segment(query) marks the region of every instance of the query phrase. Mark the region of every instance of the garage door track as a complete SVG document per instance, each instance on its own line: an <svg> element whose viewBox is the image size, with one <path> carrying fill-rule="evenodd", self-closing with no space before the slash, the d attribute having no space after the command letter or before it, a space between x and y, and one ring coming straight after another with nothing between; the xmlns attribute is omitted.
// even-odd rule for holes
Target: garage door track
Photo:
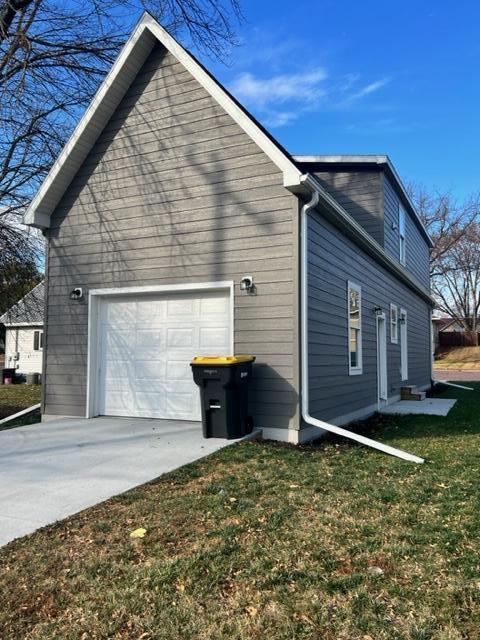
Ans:
<svg viewBox="0 0 480 640"><path fill-rule="evenodd" d="M227 445L229 441L218 439L203 439L200 423L143 419L101 417L93 419L68 419L26 426L0 432L0 545L32 532L38 528L64 518L211 453Z"/></svg>

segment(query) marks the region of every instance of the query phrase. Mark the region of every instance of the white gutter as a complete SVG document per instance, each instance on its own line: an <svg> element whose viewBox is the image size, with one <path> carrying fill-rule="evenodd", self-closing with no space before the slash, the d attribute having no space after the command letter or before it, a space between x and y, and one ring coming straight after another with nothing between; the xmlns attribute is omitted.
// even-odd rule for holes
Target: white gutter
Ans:
<svg viewBox="0 0 480 640"><path fill-rule="evenodd" d="M41 404L39 403L38 403L18 412L0 420L0 425L3 425L18 418L28 414L41 408Z"/></svg>
<svg viewBox="0 0 480 640"><path fill-rule="evenodd" d="M310 415L309 410L309 360L308 337L308 213L318 205L320 197L319 191L313 189L310 201L301 207L301 274L300 279L301 301L301 402L302 418L307 424L349 439L387 454L401 458L405 460L417 463L423 463L424 459L404 451L352 432L345 429L317 419Z"/></svg>
<svg viewBox="0 0 480 640"><path fill-rule="evenodd" d="M442 380L435 380L434 383L436 385L440 384L461 389L474 391L474 388L462 385L457 384Z"/></svg>

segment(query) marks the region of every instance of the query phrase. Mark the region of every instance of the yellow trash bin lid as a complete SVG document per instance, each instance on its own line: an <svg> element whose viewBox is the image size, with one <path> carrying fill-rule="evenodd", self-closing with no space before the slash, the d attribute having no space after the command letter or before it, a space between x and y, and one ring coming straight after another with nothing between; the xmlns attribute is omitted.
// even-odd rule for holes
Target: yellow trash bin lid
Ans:
<svg viewBox="0 0 480 640"><path fill-rule="evenodd" d="M237 355L235 356L200 356L194 357L191 363L192 365L223 366L228 366L248 362L255 362L256 357L252 355Z"/></svg>

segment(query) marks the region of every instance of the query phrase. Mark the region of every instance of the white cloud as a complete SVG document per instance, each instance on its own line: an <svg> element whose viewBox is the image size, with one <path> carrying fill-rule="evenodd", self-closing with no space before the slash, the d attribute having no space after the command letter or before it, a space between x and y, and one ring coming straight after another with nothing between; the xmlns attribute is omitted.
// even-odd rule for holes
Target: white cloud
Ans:
<svg viewBox="0 0 480 640"><path fill-rule="evenodd" d="M299 73L286 73L270 75L270 77L261 77L249 72L243 72L236 76L230 84L231 91L246 107L254 110L267 126L278 127L287 125L304 113L323 110L350 109L359 101L376 92L390 82L390 78L382 78L361 86L359 75L351 73L330 81L327 71L321 66Z"/></svg>
<svg viewBox="0 0 480 640"><path fill-rule="evenodd" d="M310 71L298 74L288 74L276 75L269 78L259 78L248 72L240 74L233 82L231 86L233 92L239 100L257 108L264 109L273 104L282 104L288 101L299 103L312 103L317 101L325 95L325 90L321 87L327 76L325 70L318 68Z"/></svg>
<svg viewBox="0 0 480 640"><path fill-rule="evenodd" d="M366 85L352 94L347 97L345 102L350 103L360 99L369 95L376 92L390 82L390 78L385 78L372 82Z"/></svg>

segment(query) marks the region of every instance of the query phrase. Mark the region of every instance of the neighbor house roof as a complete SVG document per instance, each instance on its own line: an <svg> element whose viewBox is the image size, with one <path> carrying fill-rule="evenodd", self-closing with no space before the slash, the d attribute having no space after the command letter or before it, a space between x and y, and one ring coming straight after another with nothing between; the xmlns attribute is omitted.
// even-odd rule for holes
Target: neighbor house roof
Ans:
<svg viewBox="0 0 480 640"><path fill-rule="evenodd" d="M409 210L422 234L431 247L433 247L433 243L401 179L388 155L294 155L293 158L303 170L314 170L315 165L324 169L330 166L338 165L345 168L368 168L376 166L385 172L390 179L404 204Z"/></svg>
<svg viewBox="0 0 480 640"><path fill-rule="evenodd" d="M0 317L0 322L7 326L12 325L42 325L44 316L44 308L45 286L43 280Z"/></svg>

